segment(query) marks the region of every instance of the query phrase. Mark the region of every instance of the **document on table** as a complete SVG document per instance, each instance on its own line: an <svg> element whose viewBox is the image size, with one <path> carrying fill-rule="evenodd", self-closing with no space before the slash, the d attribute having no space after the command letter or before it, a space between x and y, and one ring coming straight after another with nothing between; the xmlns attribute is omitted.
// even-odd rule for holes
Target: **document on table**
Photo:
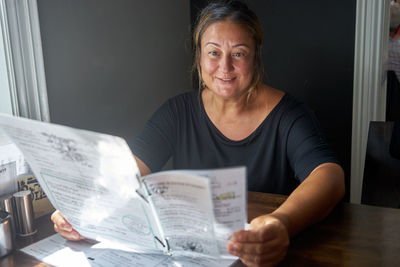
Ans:
<svg viewBox="0 0 400 267"><path fill-rule="evenodd" d="M92 266L97 267L105 266L109 267L130 266L157 267L155 266L168 267L218 267L229 266L236 260L230 259L222 259L203 257L169 257L165 255L157 253L153 254L147 253L137 253L120 250L117 245L106 242L102 242L93 244L86 241L73 242L65 240L60 236L56 234L24 248L20 250L48 264L61 267L66 266Z"/></svg>

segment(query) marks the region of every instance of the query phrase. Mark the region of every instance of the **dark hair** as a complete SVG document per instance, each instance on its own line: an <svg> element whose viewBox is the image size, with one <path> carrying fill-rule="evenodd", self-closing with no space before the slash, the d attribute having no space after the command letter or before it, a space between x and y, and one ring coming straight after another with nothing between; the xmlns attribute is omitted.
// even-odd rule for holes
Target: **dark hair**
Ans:
<svg viewBox="0 0 400 267"><path fill-rule="evenodd" d="M194 56L192 70L193 72L197 71L199 82L199 88L204 86L201 75L200 59L201 55L201 38L207 27L213 23L227 20L231 22L240 24L246 27L253 38L255 42L255 70L251 85L249 89L248 96L253 92L262 81L264 73L264 68L263 68L261 52L263 37L263 32L259 21L254 12L253 13L243 1L214 1L207 5L200 13L197 19L193 32L193 54Z"/></svg>

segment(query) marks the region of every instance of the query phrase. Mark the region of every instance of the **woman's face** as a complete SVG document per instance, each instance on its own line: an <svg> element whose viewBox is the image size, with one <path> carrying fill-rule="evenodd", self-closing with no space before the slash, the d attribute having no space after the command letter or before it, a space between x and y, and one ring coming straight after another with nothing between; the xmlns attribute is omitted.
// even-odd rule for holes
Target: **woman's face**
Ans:
<svg viewBox="0 0 400 267"><path fill-rule="evenodd" d="M202 78L207 88L211 90L216 94L226 99L239 97L246 93L251 84L254 72L255 42L244 26L226 21L211 23L202 35L201 46L201 53L200 62Z"/></svg>

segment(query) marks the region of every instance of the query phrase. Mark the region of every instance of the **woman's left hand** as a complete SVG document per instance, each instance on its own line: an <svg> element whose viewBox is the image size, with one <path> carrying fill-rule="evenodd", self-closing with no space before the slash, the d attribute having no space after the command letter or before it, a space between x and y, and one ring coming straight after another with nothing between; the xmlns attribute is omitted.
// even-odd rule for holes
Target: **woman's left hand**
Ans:
<svg viewBox="0 0 400 267"><path fill-rule="evenodd" d="M290 241L288 228L279 217L269 214L252 219L249 230L242 230L234 233L227 245L227 250L229 253L239 257L244 264L248 266L273 266L277 264L285 257Z"/></svg>

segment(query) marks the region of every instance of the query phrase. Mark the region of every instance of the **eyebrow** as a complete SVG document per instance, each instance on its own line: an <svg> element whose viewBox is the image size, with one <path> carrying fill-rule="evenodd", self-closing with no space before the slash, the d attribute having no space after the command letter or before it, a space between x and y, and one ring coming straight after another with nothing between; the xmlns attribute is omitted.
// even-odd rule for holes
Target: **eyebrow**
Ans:
<svg viewBox="0 0 400 267"><path fill-rule="evenodd" d="M244 44L237 44L233 46L234 48L242 46L244 46L248 48L250 48L248 45L243 43ZM206 46L210 44L215 46L220 47L220 45L216 43L212 42L208 42L204 45Z"/></svg>

